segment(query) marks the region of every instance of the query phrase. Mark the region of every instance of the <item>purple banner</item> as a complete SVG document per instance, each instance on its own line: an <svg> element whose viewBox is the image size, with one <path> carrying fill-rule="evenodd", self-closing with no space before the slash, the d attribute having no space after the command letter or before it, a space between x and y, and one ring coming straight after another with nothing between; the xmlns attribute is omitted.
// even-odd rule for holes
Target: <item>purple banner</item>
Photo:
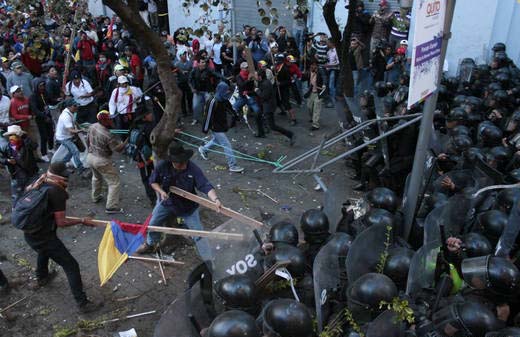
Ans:
<svg viewBox="0 0 520 337"><path fill-rule="evenodd" d="M414 66L416 67L421 65L436 57L439 57L440 55L442 43L442 37L437 37L427 42L416 47L415 62Z"/></svg>

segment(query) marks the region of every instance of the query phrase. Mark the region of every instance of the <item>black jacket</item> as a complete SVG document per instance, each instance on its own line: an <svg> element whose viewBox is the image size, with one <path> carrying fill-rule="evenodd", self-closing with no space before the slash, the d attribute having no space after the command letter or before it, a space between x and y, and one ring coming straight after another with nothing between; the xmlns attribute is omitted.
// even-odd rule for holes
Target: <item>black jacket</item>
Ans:
<svg viewBox="0 0 520 337"><path fill-rule="evenodd" d="M218 74L211 70L207 68L203 69L202 72L199 68L195 68L190 72L189 82L192 88L195 90L203 92L213 92L218 78L222 78Z"/></svg>
<svg viewBox="0 0 520 337"><path fill-rule="evenodd" d="M13 179L29 178L37 174L38 168L33 151L37 148L37 144L31 141L30 137L24 136L23 141L24 144L17 155L8 142L3 138L0 142L0 164L1 164L7 167L8 171ZM7 162L12 158L16 159L16 163L14 165Z"/></svg>
<svg viewBox="0 0 520 337"><path fill-rule="evenodd" d="M266 78L259 83L258 88L257 94L260 99L264 113L273 113L276 107L276 97L274 87L272 83Z"/></svg>

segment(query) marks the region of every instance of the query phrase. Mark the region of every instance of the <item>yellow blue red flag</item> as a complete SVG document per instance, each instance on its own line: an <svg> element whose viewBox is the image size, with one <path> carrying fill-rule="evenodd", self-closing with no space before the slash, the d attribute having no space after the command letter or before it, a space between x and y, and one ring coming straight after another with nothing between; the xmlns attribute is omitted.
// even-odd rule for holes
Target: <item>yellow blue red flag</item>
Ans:
<svg viewBox="0 0 520 337"><path fill-rule="evenodd" d="M107 225L102 239L98 248L98 267L101 284L102 287L114 274L117 270L137 249L145 241L149 218L148 218L144 225L125 223L116 220L110 221Z"/></svg>

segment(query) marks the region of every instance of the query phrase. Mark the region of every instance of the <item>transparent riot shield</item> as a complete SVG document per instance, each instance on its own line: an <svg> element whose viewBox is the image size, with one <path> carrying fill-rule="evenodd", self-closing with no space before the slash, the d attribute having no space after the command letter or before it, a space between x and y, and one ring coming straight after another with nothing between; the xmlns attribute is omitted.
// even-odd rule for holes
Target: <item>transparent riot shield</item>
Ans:
<svg viewBox="0 0 520 337"><path fill-rule="evenodd" d="M384 160L385 164L385 168L390 169L390 160L388 146L387 138L383 138L379 143L380 147ZM373 95L374 99L375 110L376 118L379 120L384 117L384 106L383 102L382 97L378 97L377 95ZM378 122L378 127L379 135L387 131L388 126L385 121Z"/></svg>
<svg viewBox="0 0 520 337"><path fill-rule="evenodd" d="M213 259L211 262L211 270L213 281L216 282L230 275L239 274L247 274L253 277L262 275L262 264L258 260L258 253L261 248L261 242L258 240L264 238L268 227L257 228L251 225L242 223L234 219L231 219L211 231L216 232L238 234L242 235L243 240L227 240L219 238L207 238ZM259 235L259 239L254 235L255 228Z"/></svg>
<svg viewBox="0 0 520 337"><path fill-rule="evenodd" d="M458 69L458 78L461 83L467 83L471 82L472 79L474 74L474 70L476 69L476 65L474 60L470 58L464 58L461 62Z"/></svg>
<svg viewBox="0 0 520 337"><path fill-rule="evenodd" d="M346 186L347 179L342 175L335 175L331 182L327 183L327 189L324 194L323 209L324 213L326 214L329 221L329 233L335 233L337 228L338 223L342 215L341 211L342 205L346 200L347 192L347 184Z"/></svg>
<svg viewBox="0 0 520 337"><path fill-rule="evenodd" d="M444 225L446 236L456 236L462 234L465 229L465 224L468 224L473 214L473 206L475 199L473 198L471 193L460 193L451 197L445 205L436 208L429 213L424 222L424 244L435 242L441 242L440 225Z"/></svg>
<svg viewBox="0 0 520 337"><path fill-rule="evenodd" d="M346 265L348 283L351 284L356 281L359 277L371 272L377 272L377 265L381 262L381 257L387 248L387 244L391 244L393 235L390 229L383 225L375 225L366 229L357 236L353 242L347 254Z"/></svg>
<svg viewBox="0 0 520 337"><path fill-rule="evenodd" d="M400 320L395 312L391 310L387 310L382 312L378 317L368 324L367 332L366 333L366 337L405 337L405 324Z"/></svg>
<svg viewBox="0 0 520 337"><path fill-rule="evenodd" d="M200 330L205 327L209 326L213 318L207 311L203 301L199 284L197 284L178 296L161 316L160 320L156 324L153 336L156 337L200 337Z"/></svg>
<svg viewBox="0 0 520 337"><path fill-rule="evenodd" d="M346 284L345 279L344 263L349 247L352 242L352 238L347 234L338 232L332 238L329 242L320 249L314 261L313 268L314 295L316 307L316 318L319 332L321 332L327 319L329 305L331 300L343 289Z"/></svg>
<svg viewBox="0 0 520 337"><path fill-rule="evenodd" d="M431 242L422 246L414 255L411 262L408 275L406 294L414 298L422 289L429 289L434 286L436 265L438 253L440 252L440 241Z"/></svg>

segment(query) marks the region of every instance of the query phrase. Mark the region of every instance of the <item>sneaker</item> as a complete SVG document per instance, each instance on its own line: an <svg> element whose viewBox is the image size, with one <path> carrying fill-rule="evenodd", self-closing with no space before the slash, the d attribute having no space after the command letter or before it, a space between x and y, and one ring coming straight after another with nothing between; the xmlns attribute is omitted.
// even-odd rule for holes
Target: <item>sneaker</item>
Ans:
<svg viewBox="0 0 520 337"><path fill-rule="evenodd" d="M198 151L203 160L208 160L208 157L207 152L201 145L199 148L198 146Z"/></svg>
<svg viewBox="0 0 520 337"><path fill-rule="evenodd" d="M244 168L239 166L233 166L229 168L230 173L231 172L240 173L244 171Z"/></svg>
<svg viewBox="0 0 520 337"><path fill-rule="evenodd" d="M191 120L193 121L189 124L192 126L196 125L198 122L198 121L194 119L195 120Z"/></svg>
<svg viewBox="0 0 520 337"><path fill-rule="evenodd" d="M313 126L311 126L309 130L312 131L320 130L319 129L319 127Z"/></svg>
<svg viewBox="0 0 520 337"><path fill-rule="evenodd" d="M153 253L157 250L157 248L154 244L153 246L145 242L140 246L138 248L135 252L136 254L140 254L140 255L144 254L148 254Z"/></svg>
<svg viewBox="0 0 520 337"><path fill-rule="evenodd" d="M116 214L123 213L123 208L106 208L105 211L106 214Z"/></svg>
<svg viewBox="0 0 520 337"><path fill-rule="evenodd" d="M103 303L95 303L88 300L85 301L85 302L77 306L80 313L90 313L96 311L102 307L103 305Z"/></svg>
<svg viewBox="0 0 520 337"><path fill-rule="evenodd" d="M49 157L47 156L49 155L45 155L41 157L41 160L46 163L49 163L50 161Z"/></svg>

